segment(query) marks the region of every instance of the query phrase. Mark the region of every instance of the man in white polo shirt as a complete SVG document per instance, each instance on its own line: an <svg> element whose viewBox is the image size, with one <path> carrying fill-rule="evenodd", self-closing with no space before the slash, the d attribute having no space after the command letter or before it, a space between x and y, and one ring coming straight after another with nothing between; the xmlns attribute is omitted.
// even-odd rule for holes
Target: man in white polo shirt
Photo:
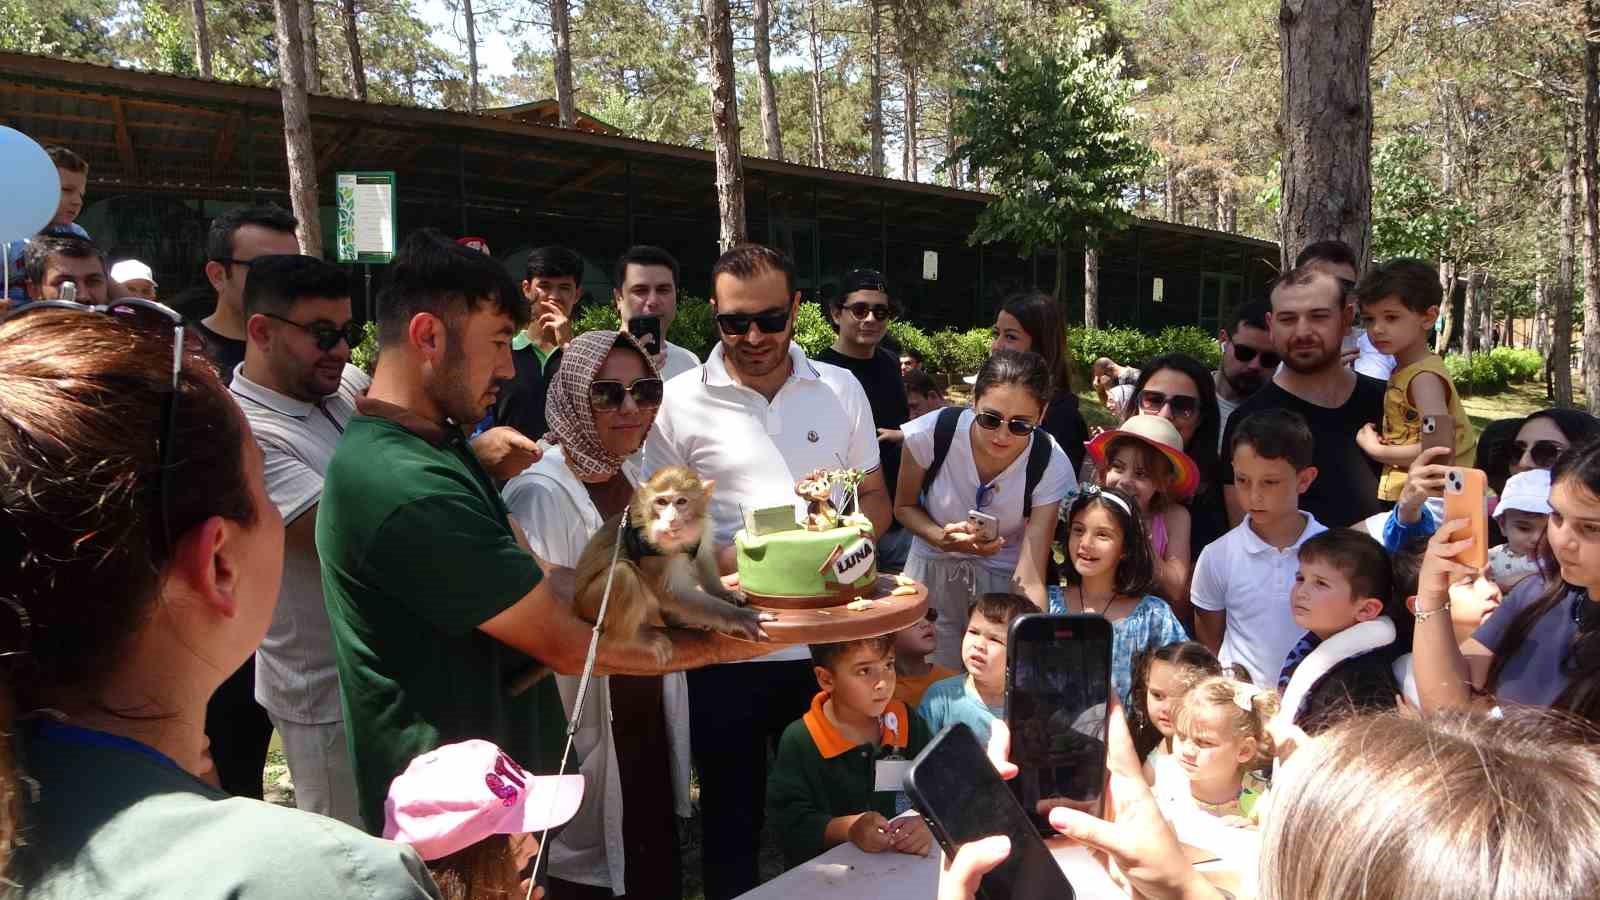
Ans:
<svg viewBox="0 0 1600 900"><path fill-rule="evenodd" d="M815 467L851 467L867 473L859 492L862 509L881 535L892 520L892 507L880 470L876 430L868 401L858 381L845 369L809 360L791 338L801 296L794 288L794 265L783 253L757 245L742 245L724 253L712 269L713 299L721 339L701 368L671 379L644 454L646 471L683 464L716 482L711 504L719 560L725 573L734 569L733 533L742 525L742 511L796 503L795 481ZM722 664L689 672L692 748L699 772L704 832L704 881L707 900L726 900L757 886L759 841L764 819L767 747L787 725L804 715L816 690L807 648L798 645L743 664Z"/></svg>
<svg viewBox="0 0 1600 900"><path fill-rule="evenodd" d="M283 581L271 626L257 654L255 695L280 735L294 784L296 806L361 827L342 718L339 687L315 541L316 514L326 468L360 395L370 386L369 376L347 363L361 330L353 320L347 276L342 269L310 256L267 256L254 259L242 293L247 341L245 360L235 370L230 388L246 416L263 454L267 490L286 525Z"/></svg>

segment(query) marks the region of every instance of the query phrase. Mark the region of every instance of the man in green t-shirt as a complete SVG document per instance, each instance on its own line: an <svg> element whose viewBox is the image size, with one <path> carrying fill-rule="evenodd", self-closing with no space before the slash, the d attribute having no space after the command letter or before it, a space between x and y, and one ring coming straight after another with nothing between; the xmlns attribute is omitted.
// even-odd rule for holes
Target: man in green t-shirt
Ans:
<svg viewBox="0 0 1600 900"><path fill-rule="evenodd" d="M379 301L379 357L371 387L348 425L326 472L316 534L349 744L363 819L369 831L381 832L388 785L414 757L443 743L475 738L493 741L527 769L551 772L559 763L566 719L553 678L515 696L507 687L538 661L564 674L581 672L591 630L555 592L462 433L462 425L478 421L511 371L510 337L530 319L528 305L498 262L427 232L411 235L395 259ZM596 664L601 673L653 674L753 656L767 648L701 632L673 632L674 658L663 668L649 647L604 640Z"/></svg>

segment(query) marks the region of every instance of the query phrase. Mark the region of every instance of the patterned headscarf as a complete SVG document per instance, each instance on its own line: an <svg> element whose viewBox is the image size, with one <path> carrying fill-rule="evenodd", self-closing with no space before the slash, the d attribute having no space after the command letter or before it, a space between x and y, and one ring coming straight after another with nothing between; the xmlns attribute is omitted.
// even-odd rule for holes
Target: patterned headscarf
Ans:
<svg viewBox="0 0 1600 900"><path fill-rule="evenodd" d="M591 481L613 477L620 469L623 459L610 453L599 440L590 401L590 388L610 351L618 346L636 350L643 359L649 377L661 377L654 361L631 334L625 331L598 330L585 333L571 341L564 350L556 376L548 389L546 414L550 430L546 437L549 442L561 446L568 465L582 479Z"/></svg>

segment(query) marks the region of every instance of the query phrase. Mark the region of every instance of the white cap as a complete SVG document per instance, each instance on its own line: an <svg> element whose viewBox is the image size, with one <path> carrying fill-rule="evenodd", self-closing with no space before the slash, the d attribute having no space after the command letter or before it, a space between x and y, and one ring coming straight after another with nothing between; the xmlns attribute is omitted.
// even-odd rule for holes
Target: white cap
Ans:
<svg viewBox="0 0 1600 900"><path fill-rule="evenodd" d="M1506 483L1495 510L1496 517L1509 509L1539 514L1549 514L1551 510L1549 499L1551 488L1551 471L1544 469L1533 469L1511 476Z"/></svg>
<svg viewBox="0 0 1600 900"><path fill-rule="evenodd" d="M156 284L151 267L136 259L129 259L118 262L113 265L109 274L111 279L122 284L139 279Z"/></svg>

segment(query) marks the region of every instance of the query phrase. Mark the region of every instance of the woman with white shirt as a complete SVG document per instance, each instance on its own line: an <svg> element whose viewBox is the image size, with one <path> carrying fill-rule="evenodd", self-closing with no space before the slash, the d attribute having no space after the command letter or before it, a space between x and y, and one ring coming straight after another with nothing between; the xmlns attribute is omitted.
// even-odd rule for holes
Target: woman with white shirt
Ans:
<svg viewBox="0 0 1600 900"><path fill-rule="evenodd" d="M938 410L903 425L902 461L896 492L895 518L915 536L905 573L928 586L930 603L937 611L938 646L929 659L948 668L961 667L961 639L973 599L987 592L1012 592L1026 596L1040 610L1047 608L1045 572L1060 501L1076 493L1076 482L1066 453L1038 426L1052 394L1052 378L1044 358L1032 352L995 350L977 375L972 409L960 411L954 434L933 481L924 488L925 475L934 464ZM1035 441L1050 441L1049 460L1032 492L1031 507L1024 517L1027 464ZM994 540L982 541L967 521L973 510L998 519L998 533Z"/></svg>
<svg viewBox="0 0 1600 900"><path fill-rule="evenodd" d="M626 896L681 897L681 871L674 815L688 817L689 720L687 685L682 672L653 677L601 676L592 681L574 746L587 787L580 811L550 845L550 899ZM661 402L663 387L657 369L630 334L595 330L569 343L547 399L551 448L538 463L510 481L503 492L507 504L526 534L533 552L547 566L574 568L585 545L606 519L625 509L641 477L635 462L628 459L644 443ZM558 685L570 719L579 678L557 675Z"/></svg>

